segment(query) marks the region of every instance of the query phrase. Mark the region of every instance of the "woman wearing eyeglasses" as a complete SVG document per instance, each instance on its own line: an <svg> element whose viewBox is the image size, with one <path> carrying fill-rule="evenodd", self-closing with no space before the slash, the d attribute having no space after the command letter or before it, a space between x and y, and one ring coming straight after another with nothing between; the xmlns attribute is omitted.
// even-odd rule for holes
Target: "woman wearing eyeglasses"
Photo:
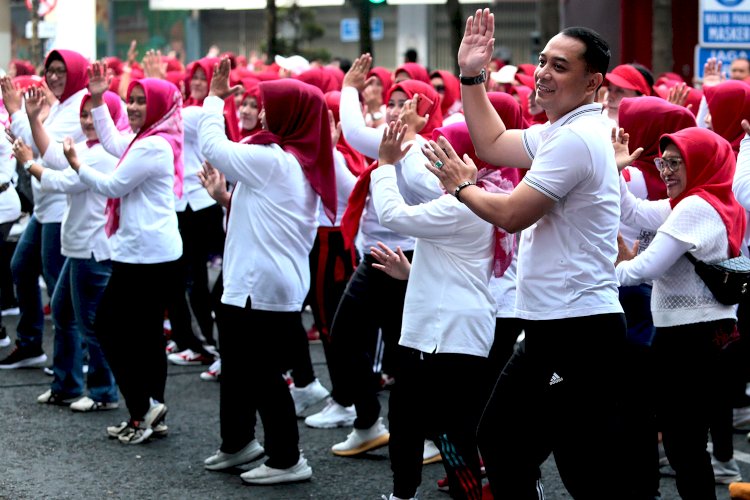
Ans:
<svg viewBox="0 0 750 500"><path fill-rule="evenodd" d="M688 251L699 260L714 262L739 255L746 224L744 210L735 199L731 189L735 168L735 156L729 143L713 131L692 127L662 136L659 143L661 155L654 162L666 186L668 199L655 201L639 200L629 192L621 179L621 207L623 221L636 226L659 227L647 249L637 255L638 241L630 248L621 241L616 268L617 277L623 287L653 280L651 308L655 329L653 344L655 363L656 410L667 457L676 474L678 491L683 499L716 499L714 477L710 456L706 449L708 432L713 412L718 408L729 408L721 351L738 338L736 327L736 306L719 303L696 273L693 265L685 255ZM690 402L690 411L685 411L685 402Z"/></svg>
<svg viewBox="0 0 750 500"><path fill-rule="evenodd" d="M32 184L34 203L33 215L20 238L11 262L11 267L19 302L20 314L17 329L16 349L0 363L0 368L11 369L44 365L47 359L42 347L44 320L38 276L42 275L47 286L48 295L52 295L64 261L61 251L61 225L67 202L65 193L42 192L39 180L33 179ZM56 101L47 103L51 106L47 117L43 122L43 127L52 141L60 142L66 137L70 137L77 143L87 140L80 125L79 112L88 81L86 71L89 64L86 58L74 51L60 49L51 51L45 62L45 81ZM13 135L32 147L35 156L40 157L39 149L34 142L28 117L22 108L21 95L8 78L3 78L0 83L6 108L11 117L11 130Z"/></svg>

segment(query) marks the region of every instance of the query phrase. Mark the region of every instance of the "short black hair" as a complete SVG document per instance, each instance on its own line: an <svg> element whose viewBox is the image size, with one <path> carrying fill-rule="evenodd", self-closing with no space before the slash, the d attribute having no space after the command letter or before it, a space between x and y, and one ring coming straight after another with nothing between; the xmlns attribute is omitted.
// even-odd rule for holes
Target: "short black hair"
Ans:
<svg viewBox="0 0 750 500"><path fill-rule="evenodd" d="M634 62L629 65L638 70L645 79L649 87L653 87L655 82L653 74L650 69L643 65L636 62Z"/></svg>
<svg viewBox="0 0 750 500"><path fill-rule="evenodd" d="M591 73L601 73L603 77L607 75L611 56L611 52L608 44L600 34L590 28L582 27L568 27L561 31L563 35L580 40L585 46L585 50L583 56L587 66L587 71Z"/></svg>
<svg viewBox="0 0 750 500"><path fill-rule="evenodd" d="M413 48L409 48L405 51L404 56L405 62L417 62L418 58L417 50Z"/></svg>

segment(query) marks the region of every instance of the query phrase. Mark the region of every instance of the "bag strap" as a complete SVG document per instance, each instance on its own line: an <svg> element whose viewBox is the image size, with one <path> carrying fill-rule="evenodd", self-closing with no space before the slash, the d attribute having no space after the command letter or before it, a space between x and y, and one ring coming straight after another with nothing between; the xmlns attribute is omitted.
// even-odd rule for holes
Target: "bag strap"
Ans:
<svg viewBox="0 0 750 500"><path fill-rule="evenodd" d="M690 262L694 265L700 261L694 257L690 252L687 252L684 254Z"/></svg>

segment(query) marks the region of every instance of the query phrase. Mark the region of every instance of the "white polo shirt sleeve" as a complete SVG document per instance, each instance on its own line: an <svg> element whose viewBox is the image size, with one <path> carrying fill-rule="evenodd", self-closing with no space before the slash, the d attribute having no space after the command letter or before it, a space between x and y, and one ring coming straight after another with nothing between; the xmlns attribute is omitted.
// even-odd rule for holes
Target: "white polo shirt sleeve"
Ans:
<svg viewBox="0 0 750 500"><path fill-rule="evenodd" d="M536 155L537 150L541 141L541 134L546 128L546 124L536 124L522 131L522 140L524 149L531 160L533 161Z"/></svg>
<svg viewBox="0 0 750 500"><path fill-rule="evenodd" d="M591 154L584 140L573 131L568 128L559 128L544 142L535 155L532 166L523 179L526 184L558 202L577 185L591 176L592 165Z"/></svg>

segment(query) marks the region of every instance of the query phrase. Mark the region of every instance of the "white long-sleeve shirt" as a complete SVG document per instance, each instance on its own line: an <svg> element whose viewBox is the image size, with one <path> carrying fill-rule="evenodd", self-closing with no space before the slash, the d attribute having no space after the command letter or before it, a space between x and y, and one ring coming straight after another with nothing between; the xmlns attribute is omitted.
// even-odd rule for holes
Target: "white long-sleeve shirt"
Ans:
<svg viewBox="0 0 750 500"><path fill-rule="evenodd" d="M337 193L337 210L335 223L332 223L321 206L318 207L319 213L318 222L320 227L327 227L340 226L343 215L345 211L350 194L356 182L357 178L349 169L346 164L346 160L341 152L334 148L333 153Z"/></svg>
<svg viewBox="0 0 750 500"><path fill-rule="evenodd" d="M214 205L216 201L211 198L207 191L201 184L198 174L202 169L202 164L204 157L200 150L198 126L204 109L200 106L191 106L183 108L182 113L184 132L184 166L183 193L181 198L176 198L175 205L178 212L185 211L188 205L194 212Z"/></svg>
<svg viewBox="0 0 750 500"><path fill-rule="evenodd" d="M736 199L746 209L746 220L750 221L750 136L746 135L742 140L740 146L740 151L738 155L732 189ZM748 253L748 244L750 244L750 224L748 224L745 235L743 248L742 250L744 254Z"/></svg>
<svg viewBox="0 0 750 500"><path fill-rule="evenodd" d="M494 338L496 302L488 286L494 262L495 227L478 217L454 197L446 194L426 203L411 206L406 203L399 190L396 177L396 166L382 165L372 173L373 199L382 226L417 237L405 299L400 344L427 353L459 353L487 357Z"/></svg>
<svg viewBox="0 0 750 500"><path fill-rule="evenodd" d="M201 150L207 160L227 176L238 180L232 194L223 263L224 292L221 299L223 303L244 308L249 297L252 309L274 311L299 311L309 290L310 282L309 254L316 236L319 198L306 178L303 169L295 157L277 145L251 145L234 143L226 137L222 112L224 103L219 97L208 96L204 102L199 128Z"/></svg>
<svg viewBox="0 0 750 500"><path fill-rule="evenodd" d="M80 179L95 191L109 198L121 198L119 228L110 238L112 261L145 264L169 262L176 260L182 255L182 240L179 233L174 205L174 154L168 142L160 136L151 136L135 142L117 168L110 175L106 175L84 164L79 170ZM120 158L135 134L120 135L110 117L105 104L92 110L95 128L102 146L111 154Z"/></svg>
<svg viewBox="0 0 750 500"><path fill-rule="evenodd" d="M61 142L67 137L71 137L77 143L86 140L80 124L80 104L88 90L84 88L72 95L62 103L58 101L53 104L48 115L43 124L51 142ZM40 223L58 223L62 221L67 202L66 197L63 193L49 192L43 192L37 178L32 178L31 182L34 199L34 215ZM23 109L13 113L12 118L11 130L16 137L22 138L25 143L31 146L37 158L40 153L34 142L28 117ZM49 168L60 168L48 165L42 165Z"/></svg>
<svg viewBox="0 0 750 500"><path fill-rule="evenodd" d="M105 212L107 198L91 190L80 178L77 172L69 166L63 170L44 169L41 178L41 189L45 192L66 192L68 201L62 223L61 240L62 244L61 253L67 257L86 259L93 257L98 261L110 260L111 256L110 242L104 230L107 218ZM119 159L107 153L99 143L90 148L84 143L80 143L75 146L80 162L107 176L113 172ZM43 158L46 165L53 165L58 168L68 164L61 143L49 144Z"/></svg>
<svg viewBox="0 0 750 500"><path fill-rule="evenodd" d="M0 184L9 183L7 189L0 194L0 224L17 220L21 214L21 208L20 199L12 181L16 165L16 161L12 154L12 147L9 141L4 140L0 140Z"/></svg>

